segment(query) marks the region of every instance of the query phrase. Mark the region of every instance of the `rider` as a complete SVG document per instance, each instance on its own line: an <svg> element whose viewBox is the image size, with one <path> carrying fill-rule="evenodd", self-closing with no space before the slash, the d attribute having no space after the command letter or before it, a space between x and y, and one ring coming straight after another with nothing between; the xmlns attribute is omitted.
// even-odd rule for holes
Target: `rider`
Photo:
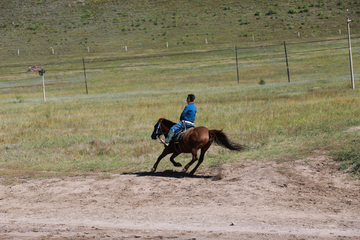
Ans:
<svg viewBox="0 0 360 240"><path fill-rule="evenodd" d="M194 104L195 96L194 94L189 94L187 97L187 104L184 109L180 117L180 122L176 124L171 127L168 133L168 135L164 143L167 147L173 137L173 136L177 134L184 129L194 127L195 116L197 111L197 110Z"/></svg>

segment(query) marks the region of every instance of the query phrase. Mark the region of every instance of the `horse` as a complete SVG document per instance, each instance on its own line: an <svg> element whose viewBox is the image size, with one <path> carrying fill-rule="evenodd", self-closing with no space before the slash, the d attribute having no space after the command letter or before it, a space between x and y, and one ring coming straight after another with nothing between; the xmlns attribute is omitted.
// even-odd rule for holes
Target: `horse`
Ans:
<svg viewBox="0 0 360 240"><path fill-rule="evenodd" d="M208 128L201 126L195 127L185 132L181 139L176 144L173 139L168 146L164 145L164 149L151 170L151 172L155 172L157 168L160 161L168 154L172 153L170 160L175 167L182 167L182 164L174 161L175 158L182 153L192 153L192 160L183 168L182 172L187 172L189 168L194 162L198 160L198 162L194 169L190 172L189 176L193 176L196 171L204 159L204 155L214 141L218 145L230 150L241 151L245 149L245 146L231 142L222 130L209 130ZM151 136L153 140L159 139L161 135L167 136L170 129L175 123L171 121L164 118L160 118L154 126L154 129ZM201 151L199 159L197 155L199 148Z"/></svg>

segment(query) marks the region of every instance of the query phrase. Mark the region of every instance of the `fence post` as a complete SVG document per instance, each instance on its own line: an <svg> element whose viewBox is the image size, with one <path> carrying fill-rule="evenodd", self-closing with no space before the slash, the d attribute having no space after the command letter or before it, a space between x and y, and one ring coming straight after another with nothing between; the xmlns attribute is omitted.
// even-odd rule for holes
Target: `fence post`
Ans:
<svg viewBox="0 0 360 240"><path fill-rule="evenodd" d="M348 16L347 19L347 23L348 39L349 51L350 67L351 77L351 81L352 89L355 89L354 76L353 69L352 54L351 47L350 30L350 25L349 25L351 21Z"/></svg>
<svg viewBox="0 0 360 240"><path fill-rule="evenodd" d="M43 68L39 71L39 75L42 76L43 90L43 98L44 102L46 102L45 91L45 87L44 78L45 70L43 70Z"/></svg>
<svg viewBox="0 0 360 240"><path fill-rule="evenodd" d="M237 75L237 80L239 84L239 75L238 62L237 49L236 45L235 47L236 61Z"/></svg>
<svg viewBox="0 0 360 240"><path fill-rule="evenodd" d="M285 40L284 42L285 55L286 59L287 71L288 78L288 82L290 82L290 74L289 69L288 60L286 46Z"/></svg>
<svg viewBox="0 0 360 240"><path fill-rule="evenodd" d="M86 76L86 72L84 58L83 59L83 66L84 70L85 82L86 90L86 94L88 94L87 80Z"/></svg>

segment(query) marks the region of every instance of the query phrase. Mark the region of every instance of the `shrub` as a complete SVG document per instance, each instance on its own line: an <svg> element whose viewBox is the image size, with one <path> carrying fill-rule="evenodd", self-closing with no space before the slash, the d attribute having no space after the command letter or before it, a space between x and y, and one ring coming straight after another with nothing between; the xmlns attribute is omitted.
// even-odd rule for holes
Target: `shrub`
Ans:
<svg viewBox="0 0 360 240"><path fill-rule="evenodd" d="M267 15L273 15L278 13L277 10L275 10L271 8L266 14Z"/></svg>
<svg viewBox="0 0 360 240"><path fill-rule="evenodd" d="M301 13L306 13L310 11L309 7L305 6L304 9L301 10Z"/></svg>
<svg viewBox="0 0 360 240"><path fill-rule="evenodd" d="M261 15L261 11L257 11L255 14L256 17L257 15L260 19Z"/></svg>
<svg viewBox="0 0 360 240"><path fill-rule="evenodd" d="M87 11L89 12L86 12L83 16L82 14L81 19L86 19L91 17L91 12Z"/></svg>
<svg viewBox="0 0 360 240"><path fill-rule="evenodd" d="M262 78L261 80L260 78L259 85L265 85L265 82Z"/></svg>
<svg viewBox="0 0 360 240"><path fill-rule="evenodd" d="M291 8L288 13L293 14L294 14L298 11L294 8Z"/></svg>
<svg viewBox="0 0 360 240"><path fill-rule="evenodd" d="M38 23L34 25L30 24L32 25L29 25L28 29L31 30L36 31L39 27L39 23Z"/></svg>

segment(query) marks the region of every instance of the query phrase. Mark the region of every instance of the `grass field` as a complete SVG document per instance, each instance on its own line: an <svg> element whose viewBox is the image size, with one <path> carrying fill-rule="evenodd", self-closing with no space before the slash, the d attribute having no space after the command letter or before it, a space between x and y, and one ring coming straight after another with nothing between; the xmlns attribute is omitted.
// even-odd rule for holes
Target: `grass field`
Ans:
<svg viewBox="0 0 360 240"><path fill-rule="evenodd" d="M73 44L61 45L64 52L55 55L38 53L43 37L29 49L28 54L9 55L3 50L0 74L0 171L2 184L29 178L82 175L99 173L106 178L111 173L119 173L149 170L162 150L162 146L149 138L155 123L161 116L176 122L184 107L187 93L195 93L198 112L195 125L216 129L222 129L233 141L247 146L247 152L233 153L216 146L211 147L199 172L206 168L215 168L234 161L267 159L277 161L287 161L308 156L315 151L321 151L334 156L335 160L342 161L341 168L359 175L359 130L350 130L360 125L360 94L358 88L351 90L347 42L344 35L324 37L325 31L312 40L294 38L287 42L291 79L288 84L282 37L275 30L262 42L245 41L238 49L240 79L237 83L234 46L240 39L217 40L223 44L209 41L207 45L202 42L188 40L173 47L138 47L145 42L135 42L137 47L125 52L121 47L111 52L105 45L117 46L112 37L96 40L107 42L91 53L78 52ZM106 12L110 4L119 4L115 1L86 1L86 8L80 6L74 10L74 14L96 10ZM46 94L47 102L43 102L41 77L36 73L24 73L35 62L45 67ZM258 10L252 5L251 11L256 21L270 20L271 15L266 15L265 9L275 8L276 2L261 5L261 17L254 15ZM359 38L353 38L353 52L355 79L359 77ZM331 16L335 15L344 7L336 2L319 2L319 7L313 6L311 12L322 7L332 8ZM216 5L216 12L235 14L237 8L229 3L225 6ZM89 94L85 94L85 88L81 57L85 57ZM7 43L13 47L22 45L18 41L10 44L10 40L14 32L7 26L2 28L9 39ZM200 17L205 22L207 10L201 14L189 13L191 22ZM159 166L159 172L173 167L165 158ZM171 24L184 13L180 8L173 17L165 17ZM277 6L288 17L287 8L293 3L281 3ZM201 33L207 26L199 27L200 23L190 28ZM178 157L182 163L188 162L190 156L186 154ZM216 30L209 26L209 32L216 38ZM149 27L146 31L151 35L157 32ZM100 26L88 23L83 26L96 28ZM111 18L116 11L111 11L106 19ZM96 7L99 2L103 3L102 8ZM325 22L333 17L318 20ZM17 28L27 28L25 23ZM358 6L356 0L350 6ZM46 4L39 0L38 5ZM146 16L148 23L151 16ZM227 33L220 33L225 38ZM296 18L303 16L297 13ZM265 84L259 84L262 79Z"/></svg>

